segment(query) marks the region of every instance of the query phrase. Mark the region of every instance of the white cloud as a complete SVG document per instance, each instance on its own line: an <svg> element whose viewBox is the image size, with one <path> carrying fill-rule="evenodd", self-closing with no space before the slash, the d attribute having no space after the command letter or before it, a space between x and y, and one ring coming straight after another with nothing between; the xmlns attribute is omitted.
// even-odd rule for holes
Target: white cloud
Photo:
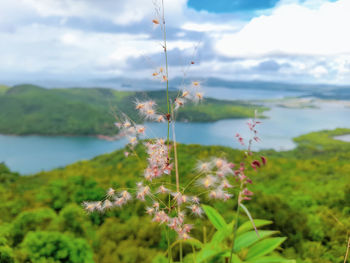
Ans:
<svg viewBox="0 0 350 263"><path fill-rule="evenodd" d="M317 78L319 78L328 73L327 69L323 66L317 66L311 70L310 73Z"/></svg>
<svg viewBox="0 0 350 263"><path fill-rule="evenodd" d="M216 50L220 53L226 56L237 57L250 57L277 54L304 55L333 55L346 54L350 53L350 35L347 31L347 25L350 25L350 0L340 0L334 3L326 2L317 8L309 8L310 1L303 5L292 4L282 5L277 8L268 16L262 16L255 18L237 33L231 34L224 34L216 40Z"/></svg>
<svg viewBox="0 0 350 263"><path fill-rule="evenodd" d="M139 22L146 18L150 19L155 13L155 7L152 0L126 0L128 1L120 0L13 0L16 1L20 1L34 8L38 13L40 15L44 17L54 16L65 17L94 17L102 19L110 20L119 25L127 25L132 23ZM165 8L169 15L168 19L174 22L182 17L182 13L187 1L185 0L167 0L165 3Z"/></svg>
<svg viewBox="0 0 350 263"><path fill-rule="evenodd" d="M179 76L187 66L182 64L192 59L194 53L196 63L187 75L195 77L211 76L229 79L259 80L320 81L345 83L350 81L350 35L346 31L346 27L350 22L350 0L339 0L331 4L326 0L308 0L301 4L299 0L281 0L276 7L249 21L237 19L236 15L224 14L215 14L196 10L186 7L187 0L164 0L169 39L168 52L173 51L170 61L179 60L170 66L171 76ZM151 20L154 16L155 12L152 0L0 0L0 71L2 76L13 75L17 77L37 73L39 77L54 74L66 74L96 78L122 76L133 77L145 77L164 60L159 58L162 52L160 28L153 32ZM130 69L136 63L137 69Z"/></svg>

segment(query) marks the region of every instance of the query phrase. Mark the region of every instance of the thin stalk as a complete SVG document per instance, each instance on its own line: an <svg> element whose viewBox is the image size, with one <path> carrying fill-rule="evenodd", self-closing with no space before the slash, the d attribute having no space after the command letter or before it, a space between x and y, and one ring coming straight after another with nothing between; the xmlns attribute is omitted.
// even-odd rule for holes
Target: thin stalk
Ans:
<svg viewBox="0 0 350 263"><path fill-rule="evenodd" d="M172 126L173 139L174 155L175 166L176 184L176 189L178 193L180 190L179 178L178 167L178 163L177 148L176 141L175 126L175 122L173 119ZM172 108L172 117L174 120L174 112ZM178 208L179 209L180 209L179 205Z"/></svg>
<svg viewBox="0 0 350 263"><path fill-rule="evenodd" d="M168 149L170 146L169 138L170 136L170 111L169 92L169 78L168 65L167 46L166 27L165 19L164 4L164 0L162 0L162 21L163 41L163 45L165 61L165 66L166 72L165 70L166 76L166 89L167 109L167 116L168 121L167 130L167 139Z"/></svg>
<svg viewBox="0 0 350 263"><path fill-rule="evenodd" d="M162 21L163 41L163 47L165 60L166 76L166 91L167 111L167 136L168 156L168 161L170 161L170 117L169 119L170 113L169 92L169 80L168 63L167 48L166 27L165 19L164 4L164 0L162 0ZM172 260L172 258L170 246L170 231L171 230L167 229L168 243L168 262L170 263ZM171 201L171 197L169 193L168 202L169 208L170 210ZM171 184L171 176L169 180Z"/></svg>
<svg viewBox="0 0 350 263"><path fill-rule="evenodd" d="M179 192L180 192L179 174L178 169L178 159L177 152L176 137L175 128L175 124L174 111L172 106L171 108L172 127L173 142L174 154L175 169L176 181L176 191ZM182 243L181 241L179 245L180 247L180 262L183 262L183 254ZM180 206L178 203L178 213L180 213Z"/></svg>
<svg viewBox="0 0 350 263"><path fill-rule="evenodd" d="M192 243L192 247L193 257L194 263L197 263L196 256L196 251L193 244Z"/></svg>
<svg viewBox="0 0 350 263"><path fill-rule="evenodd" d="M241 197L242 183L241 184L240 191L237 200L237 204L236 215L235 222L233 228L233 238L231 250L230 254L230 258L229 263L232 263L232 258L234 250L234 245L236 237L238 225L239 215L240 204L241 200L240 201Z"/></svg>
<svg viewBox="0 0 350 263"><path fill-rule="evenodd" d="M346 263L348 258L350 246L350 235L349 237L347 245L347 248L344 260L344 263Z"/></svg>
<svg viewBox="0 0 350 263"><path fill-rule="evenodd" d="M170 263L171 261L171 253L170 240L170 236L169 236L170 234L169 229L164 226L164 230L166 230L167 246L169 247L167 248L168 254L168 262Z"/></svg>
<svg viewBox="0 0 350 263"><path fill-rule="evenodd" d="M185 192L186 189L194 182L205 173L202 172L197 175L185 186L183 191Z"/></svg>
<svg viewBox="0 0 350 263"><path fill-rule="evenodd" d="M205 226L203 226L203 241L204 245L207 244L207 231L205 230L207 230ZM207 263L207 260L205 260L205 263Z"/></svg>

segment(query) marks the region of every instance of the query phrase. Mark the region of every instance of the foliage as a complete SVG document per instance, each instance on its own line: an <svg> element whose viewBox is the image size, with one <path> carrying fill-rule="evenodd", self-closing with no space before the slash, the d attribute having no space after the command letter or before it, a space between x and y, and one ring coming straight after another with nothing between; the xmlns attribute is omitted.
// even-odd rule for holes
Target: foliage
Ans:
<svg viewBox="0 0 350 263"><path fill-rule="evenodd" d="M88 215L79 210L82 200L100 200L104 194L103 189L110 187L131 187L136 183L146 166L144 147L138 146L135 150L137 154L125 158L123 149L110 154L102 155L91 160L75 163L64 168L42 173L32 176L19 176L10 172L4 166L0 169L12 179L0 187L0 251L19 262L24 262L25 256L22 245L29 234L41 232L54 233L58 231L70 238L84 238L94 252L94 262L151 262L154 257L161 262L160 252L166 247L165 232L143 215L145 208L141 202L121 210L110 211L105 215L98 214ZM349 218L350 214L350 163L350 143L340 142L333 139L334 135L350 133L350 130L335 130L308 134L296 139L303 142L295 150L284 152L265 151L260 153L269 157L267 168L262 170L254 178L255 183L252 187L256 194L248 206L253 217L264 218L272 221L271 228L278 231L287 238L275 257L297 258L297 263L334 263L343 262L346 249L347 232L350 228ZM238 162L241 158L243 153L237 150L216 146L180 145L178 146L181 181L188 182L193 176L192 168L198 160L208 160L212 156L220 156ZM226 203L212 203L225 222L232 222L234 216L235 204L230 201ZM244 238L246 232L253 237L255 232L246 216L242 212L239 217L239 222L245 222L238 229L237 233ZM207 240L213 239L215 228L199 220L192 220L196 230L206 228ZM263 226L271 222L255 220L254 221L261 234L268 230ZM193 237L205 244L204 237L201 232L193 230ZM184 254L192 254L192 246L184 246ZM243 241L237 241L235 248L239 249ZM314 147L316 142L324 147ZM178 253L177 245L173 253Z"/></svg>
<svg viewBox="0 0 350 263"><path fill-rule="evenodd" d="M16 180L19 175L18 173L14 173L9 170L5 165L4 163L0 163L0 182L2 185L6 185L16 181Z"/></svg>
<svg viewBox="0 0 350 263"><path fill-rule="evenodd" d="M48 261L53 263L58 262L85 263L90 263L94 262L92 258L92 252L89 246L85 240L76 238L72 238L66 235L64 235L58 232L40 232L31 232L27 235L25 239L21 245L24 254L26 254L26 262L46 262Z"/></svg>
<svg viewBox="0 0 350 263"><path fill-rule="evenodd" d="M272 256L272 253L286 238L270 237L278 232L277 231L263 230L259 230L259 237L255 231L248 231L253 227L252 222L247 222L242 225L234 238L233 261L237 263L244 262L261 262L271 260L272 257L281 262L296 262L293 260L288 260L276 255ZM204 210L210 221L217 230L213 235L211 240L207 243L204 244L198 240L194 239L190 239L184 242L200 248L198 252L194 250L192 254L188 254L185 259L185 262L209 262L207 263L222 262L224 258L229 258L231 253L231 248L229 245L232 241L228 242L232 237L232 232L231 232L234 222L227 224L221 215L212 207L203 205ZM272 223L262 220L256 220L258 226Z"/></svg>
<svg viewBox="0 0 350 263"><path fill-rule="evenodd" d="M13 250L8 246L0 246L0 262L3 263L14 263Z"/></svg>

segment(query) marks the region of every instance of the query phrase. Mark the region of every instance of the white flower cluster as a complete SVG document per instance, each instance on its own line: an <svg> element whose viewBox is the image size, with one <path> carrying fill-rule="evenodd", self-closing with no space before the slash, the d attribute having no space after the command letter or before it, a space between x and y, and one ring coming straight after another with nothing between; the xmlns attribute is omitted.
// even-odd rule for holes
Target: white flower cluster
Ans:
<svg viewBox="0 0 350 263"><path fill-rule="evenodd" d="M147 120L160 122L164 122L165 120L163 115L157 113L155 109L156 103L156 102L152 100L144 101L138 101L138 99L135 103L135 109L138 110L139 114Z"/></svg>
<svg viewBox="0 0 350 263"><path fill-rule="evenodd" d="M170 164L170 161L168 157L168 149L166 144L165 146L165 141L162 139L157 139L155 143L151 143L149 142L145 143L147 153L149 157L148 158L148 166L144 172L144 176L146 180L150 181L155 178L158 178L165 174L169 175L172 169L172 164Z"/></svg>
<svg viewBox="0 0 350 263"><path fill-rule="evenodd" d="M197 103L203 100L203 93L201 90L200 83L196 81L191 83L193 84L187 88L184 88L182 91L181 95L176 98L174 102L175 106L175 108L173 109L177 110L181 107L185 105L185 103L189 102L193 102Z"/></svg>
<svg viewBox="0 0 350 263"><path fill-rule="evenodd" d="M138 138L145 133L145 127L142 125L138 125L130 121L129 119L125 118L126 119L122 122L116 122L115 125L119 130L119 135L122 136L126 136L128 139L129 143L132 147L136 145L138 142Z"/></svg>

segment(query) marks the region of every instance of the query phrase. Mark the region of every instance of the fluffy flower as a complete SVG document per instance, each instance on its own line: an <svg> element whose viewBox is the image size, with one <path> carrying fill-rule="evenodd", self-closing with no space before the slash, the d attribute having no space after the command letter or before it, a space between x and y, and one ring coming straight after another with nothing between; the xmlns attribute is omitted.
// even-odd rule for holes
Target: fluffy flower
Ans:
<svg viewBox="0 0 350 263"><path fill-rule="evenodd" d="M104 201L103 204L103 209L106 210L111 209L113 207L113 203L109 200L108 199Z"/></svg>
<svg viewBox="0 0 350 263"><path fill-rule="evenodd" d="M212 168L212 164L209 162L198 162L196 166L196 170L199 172L205 172L203 173L210 172Z"/></svg>
<svg viewBox="0 0 350 263"><path fill-rule="evenodd" d="M83 206L85 210L89 213L91 213L95 211L101 211L102 209L101 202L83 202Z"/></svg>
<svg viewBox="0 0 350 263"><path fill-rule="evenodd" d="M174 199L177 203L179 205L181 205L183 202L183 197L181 193L179 192L174 192L176 193L172 193L172 195Z"/></svg>
<svg viewBox="0 0 350 263"><path fill-rule="evenodd" d="M217 181L217 178L211 175L207 175L206 177L202 178L198 181L200 185L201 185L208 189L209 188L214 186Z"/></svg>
<svg viewBox="0 0 350 263"><path fill-rule="evenodd" d="M203 211L197 204L194 204L188 207L191 211L192 213L193 214L200 217L201 215L202 217Z"/></svg>
<svg viewBox="0 0 350 263"><path fill-rule="evenodd" d="M168 190L164 185L162 185L158 188L157 193L165 194L169 192L169 188Z"/></svg>
<svg viewBox="0 0 350 263"><path fill-rule="evenodd" d="M109 188L107 191L106 196L109 198L113 197L115 193L115 190L113 188Z"/></svg>
<svg viewBox="0 0 350 263"><path fill-rule="evenodd" d="M132 199L132 197L130 193L127 191L125 190L120 193L120 197L124 199L126 202Z"/></svg>

